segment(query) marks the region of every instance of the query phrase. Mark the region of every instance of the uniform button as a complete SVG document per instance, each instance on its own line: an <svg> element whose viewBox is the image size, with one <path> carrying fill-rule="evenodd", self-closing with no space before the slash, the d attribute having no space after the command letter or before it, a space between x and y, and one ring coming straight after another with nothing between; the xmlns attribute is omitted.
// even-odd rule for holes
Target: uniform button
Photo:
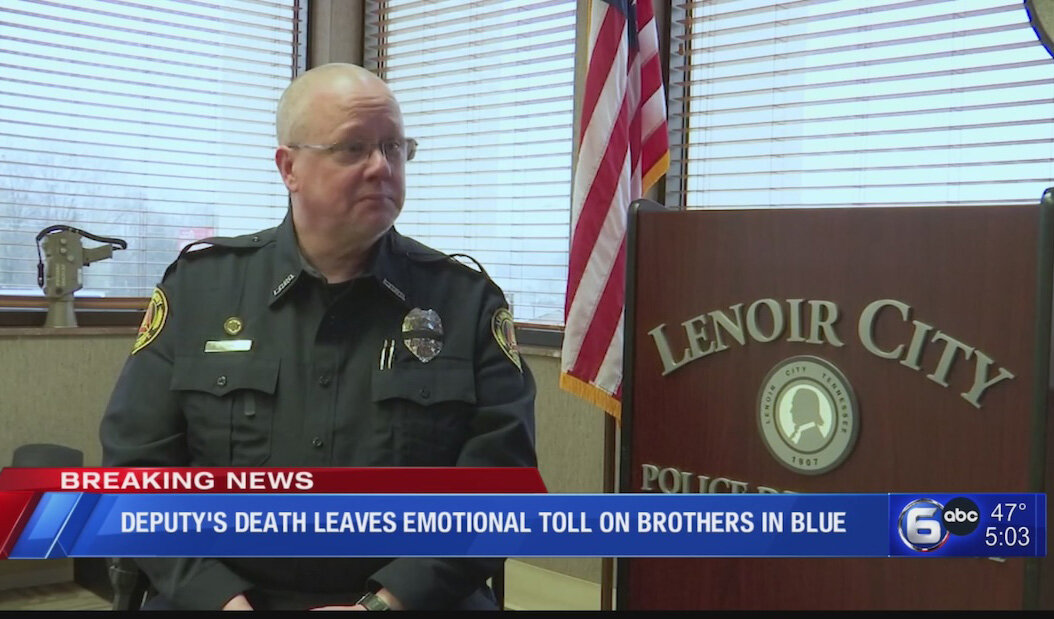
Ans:
<svg viewBox="0 0 1054 619"><path fill-rule="evenodd" d="M224 375L220 375L216 380L216 385L219 387L224 387L227 383L227 377Z"/></svg>
<svg viewBox="0 0 1054 619"><path fill-rule="evenodd" d="M328 374L323 374L319 376L318 383L320 386L324 388L329 386L331 382L331 376Z"/></svg>
<svg viewBox="0 0 1054 619"><path fill-rule="evenodd" d="M312 441L312 445L317 448L321 448L322 447L324 443L322 439L318 437L315 437Z"/></svg>
<svg viewBox="0 0 1054 619"><path fill-rule="evenodd" d="M421 398L424 399L429 399L431 394L429 389L425 388L422 388L419 393Z"/></svg>
<svg viewBox="0 0 1054 619"><path fill-rule="evenodd" d="M261 240L260 239L259 236L254 235L252 238L252 242L257 243Z"/></svg>

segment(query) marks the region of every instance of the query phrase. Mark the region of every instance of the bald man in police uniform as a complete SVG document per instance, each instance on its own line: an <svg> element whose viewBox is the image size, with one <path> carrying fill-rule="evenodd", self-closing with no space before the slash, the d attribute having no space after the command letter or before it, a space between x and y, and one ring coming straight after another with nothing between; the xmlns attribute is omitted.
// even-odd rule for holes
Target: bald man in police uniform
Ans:
<svg viewBox="0 0 1054 619"><path fill-rule="evenodd" d="M311 69L291 84L278 103L276 164L291 197L291 209L279 227L243 237L208 239L203 246L188 247L169 268L152 297L137 338L102 421L100 434L107 466L534 466L534 379L515 348L511 317L501 290L484 274L396 232L393 225L404 203L406 162L412 158L417 144L405 136L400 108L385 82L355 65L331 64ZM501 568L502 559L186 559L137 559L159 593L157 607L216 609L351 607L358 609L497 608L485 581Z"/></svg>

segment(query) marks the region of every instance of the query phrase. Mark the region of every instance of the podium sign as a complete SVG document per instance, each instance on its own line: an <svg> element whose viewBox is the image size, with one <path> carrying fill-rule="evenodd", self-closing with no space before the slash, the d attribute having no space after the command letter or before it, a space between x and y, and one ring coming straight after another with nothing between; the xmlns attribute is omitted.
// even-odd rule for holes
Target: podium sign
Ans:
<svg viewBox="0 0 1054 619"><path fill-rule="evenodd" d="M1051 206L997 206L667 211L657 206L635 208L630 220L626 368L620 473L620 492L861 493L1043 492L1054 470L1046 448L1051 302ZM617 589L619 609L840 609L1023 608L1051 606L1051 577L1045 559L928 559L744 558L688 559L620 559Z"/></svg>

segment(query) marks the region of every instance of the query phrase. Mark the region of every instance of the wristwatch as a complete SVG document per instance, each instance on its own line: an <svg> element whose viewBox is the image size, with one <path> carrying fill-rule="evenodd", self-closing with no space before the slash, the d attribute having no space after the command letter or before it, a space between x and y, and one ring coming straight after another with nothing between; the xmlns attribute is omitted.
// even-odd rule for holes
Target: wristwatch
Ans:
<svg viewBox="0 0 1054 619"><path fill-rule="evenodd" d="M391 609L386 601L372 592L368 592L359 599L356 604L361 605L368 611L387 611Z"/></svg>

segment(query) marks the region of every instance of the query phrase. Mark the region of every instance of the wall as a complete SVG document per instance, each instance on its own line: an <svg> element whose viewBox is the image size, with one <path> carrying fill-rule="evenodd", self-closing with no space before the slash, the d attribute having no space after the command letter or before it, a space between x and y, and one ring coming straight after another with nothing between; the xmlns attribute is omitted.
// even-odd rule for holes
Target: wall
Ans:
<svg viewBox="0 0 1054 619"><path fill-rule="evenodd" d="M10 464L14 447L27 443L57 443L80 449L85 452L85 465L98 466L101 460L97 429L102 412L134 338L134 329L115 330L91 329L0 329L0 428L0 464Z"/></svg>

